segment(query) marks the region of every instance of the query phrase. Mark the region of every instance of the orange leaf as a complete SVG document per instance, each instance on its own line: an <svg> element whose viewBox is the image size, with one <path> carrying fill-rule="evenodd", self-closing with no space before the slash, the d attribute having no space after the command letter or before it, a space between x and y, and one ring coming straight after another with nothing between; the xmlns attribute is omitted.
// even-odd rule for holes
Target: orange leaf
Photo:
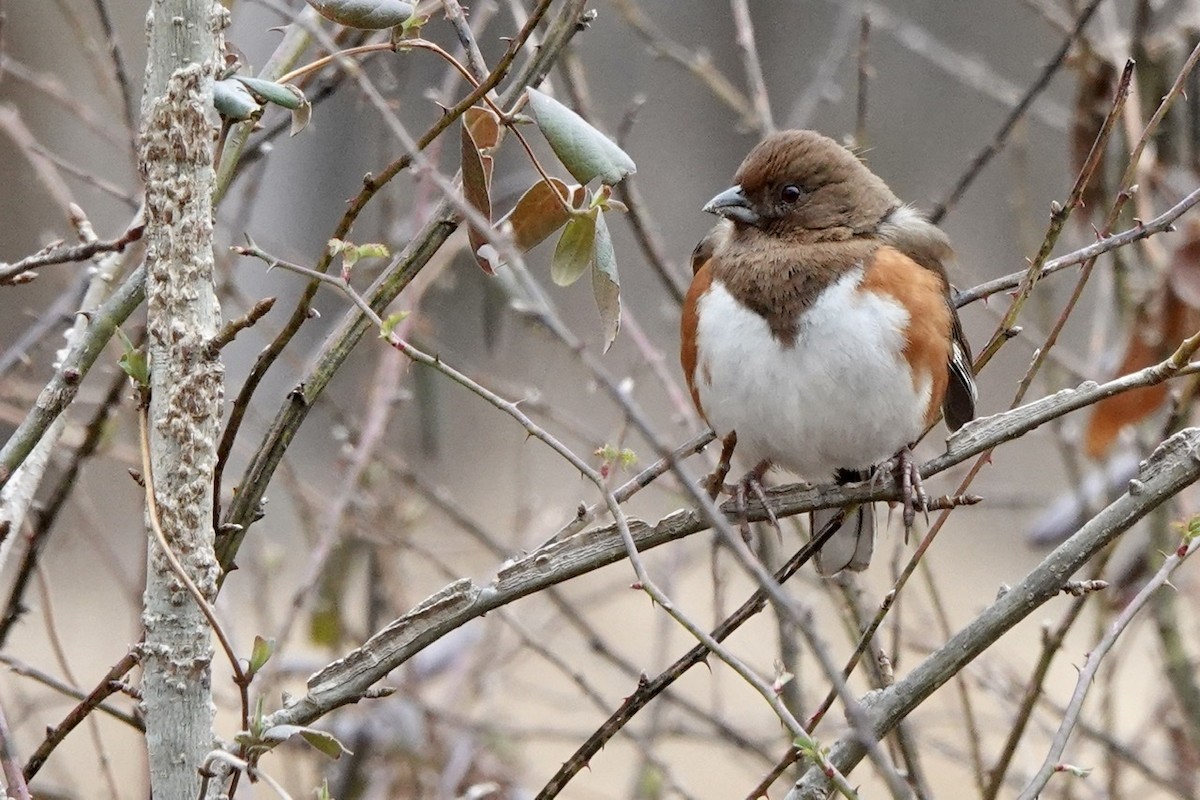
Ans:
<svg viewBox="0 0 1200 800"><path fill-rule="evenodd" d="M500 221L501 226L506 222L511 225L514 242L519 250L526 251L543 241L566 223L570 217L559 198L566 200L573 190L558 178L550 178L550 184L543 180L537 181L522 195L511 212Z"/></svg>
<svg viewBox="0 0 1200 800"><path fill-rule="evenodd" d="M1184 300L1176 289L1175 273L1200 270L1200 240L1191 239L1177 250L1172 265L1172 275L1160 304L1151 302L1139 309L1117 375L1124 375L1158 363L1168 357L1183 339L1193 334L1200 325L1200 314ZM1095 405L1085 433L1085 451L1090 458L1100 458L1106 455L1122 430L1147 418L1163 405L1168 395L1168 384L1159 384L1132 390L1104 399Z"/></svg>

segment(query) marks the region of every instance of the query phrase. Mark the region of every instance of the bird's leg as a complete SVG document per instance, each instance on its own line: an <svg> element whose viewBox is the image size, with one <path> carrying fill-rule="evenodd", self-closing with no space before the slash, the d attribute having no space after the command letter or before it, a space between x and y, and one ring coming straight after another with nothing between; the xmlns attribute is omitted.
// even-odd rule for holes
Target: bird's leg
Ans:
<svg viewBox="0 0 1200 800"><path fill-rule="evenodd" d="M762 482L763 478L771 466L771 461L764 459L745 475L735 488L736 505L741 521L741 530L743 538L749 544L750 536L747 502L750 492L761 502L767 515L768 519L778 536L782 539L782 533L776 515L767 500Z"/></svg>
<svg viewBox="0 0 1200 800"><path fill-rule="evenodd" d="M928 499L919 470L918 465L909 446L905 446L896 455L896 467L904 510L903 519L906 531L910 530L915 520L917 504L926 514L928 509Z"/></svg>
<svg viewBox="0 0 1200 800"><path fill-rule="evenodd" d="M714 502L724 486L724 482L731 468L731 459L737 440L736 432L732 432L722 439L722 447L718 463L714 472L703 479L702 486Z"/></svg>

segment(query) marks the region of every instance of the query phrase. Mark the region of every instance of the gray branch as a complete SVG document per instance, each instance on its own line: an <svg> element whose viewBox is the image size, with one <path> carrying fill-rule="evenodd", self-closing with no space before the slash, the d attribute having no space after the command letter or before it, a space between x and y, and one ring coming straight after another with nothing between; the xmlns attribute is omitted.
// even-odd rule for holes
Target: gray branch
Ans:
<svg viewBox="0 0 1200 800"><path fill-rule="evenodd" d="M316 673L308 682L308 694L292 700L270 718L270 724L307 724L340 706L360 700L374 684L432 642L474 618L540 590L623 559L627 555L614 525L608 525L554 540L534 552L505 566L490 585L481 587L466 579L452 583L371 637L365 644ZM947 452L922 466L922 476L933 475L1000 444L1019 437L1053 419L1122 391L1163 381L1171 376L1195 371L1195 364L1180 368L1169 361L1103 384L1087 382L1075 389L1064 390L1021 407L971 422L949 439ZM778 517L866 501L897 500L896 487L867 483L842 486L782 486L767 492L768 501ZM651 525L630 517L629 529L640 552L710 528L705 515L697 510L679 510ZM762 503L753 499L746 510L751 521L768 518ZM1055 592L1069 576L1063 574ZM733 514L732 500L724 510Z"/></svg>
<svg viewBox="0 0 1200 800"><path fill-rule="evenodd" d="M1127 492L1085 524L1077 533L1052 552L1022 580L897 683L869 697L864 703L877 739L887 734L897 723L1004 634L1057 594L1072 575L1118 536L1186 486L1200 478L1200 461L1197 457L1200 444L1200 429L1188 428L1167 439L1141 466ZM852 737L835 742L830 752L830 761L845 775L866 755L864 745ZM822 774L809 769L788 795L788 800L815 800L826 796L830 787Z"/></svg>

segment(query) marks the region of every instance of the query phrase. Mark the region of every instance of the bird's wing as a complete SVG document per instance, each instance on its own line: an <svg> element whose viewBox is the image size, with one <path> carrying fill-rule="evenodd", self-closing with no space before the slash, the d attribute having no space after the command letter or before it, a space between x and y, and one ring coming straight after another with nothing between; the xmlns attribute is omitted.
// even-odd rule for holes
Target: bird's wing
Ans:
<svg viewBox="0 0 1200 800"><path fill-rule="evenodd" d="M973 370L973 358L970 346L965 335L956 309L949 294L946 300L950 308L952 323L952 345L949 363L949 379L942 407L947 425L951 431L955 431L974 418L977 393Z"/></svg>

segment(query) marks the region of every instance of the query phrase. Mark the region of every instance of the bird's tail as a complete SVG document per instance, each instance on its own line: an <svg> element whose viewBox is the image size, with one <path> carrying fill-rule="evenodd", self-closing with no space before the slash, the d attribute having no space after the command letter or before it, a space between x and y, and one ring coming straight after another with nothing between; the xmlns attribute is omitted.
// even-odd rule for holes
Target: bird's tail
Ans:
<svg viewBox="0 0 1200 800"><path fill-rule="evenodd" d="M875 535L875 516L873 503L864 503L847 510L843 522L816 554L815 565L818 573L824 576L831 576L845 569L862 572L869 565L873 551ZM811 529L814 536L831 523L840 512L838 508L815 510L811 517ZM840 470L837 477L838 482L843 483L862 481L870 477L871 471L858 472L849 470Z"/></svg>

